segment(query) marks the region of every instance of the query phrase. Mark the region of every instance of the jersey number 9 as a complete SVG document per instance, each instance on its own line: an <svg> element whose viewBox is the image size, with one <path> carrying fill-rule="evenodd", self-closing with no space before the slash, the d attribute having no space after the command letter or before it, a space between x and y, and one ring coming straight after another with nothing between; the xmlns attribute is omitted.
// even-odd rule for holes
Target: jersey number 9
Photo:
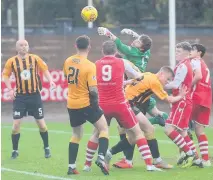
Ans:
<svg viewBox="0 0 213 180"><path fill-rule="evenodd" d="M112 66L110 65L104 65L102 68L102 80L105 81L110 81L112 78Z"/></svg>
<svg viewBox="0 0 213 180"><path fill-rule="evenodd" d="M68 77L68 83L71 84L78 84L78 81L79 69L77 69L73 67L69 67L69 70L70 72L67 77Z"/></svg>

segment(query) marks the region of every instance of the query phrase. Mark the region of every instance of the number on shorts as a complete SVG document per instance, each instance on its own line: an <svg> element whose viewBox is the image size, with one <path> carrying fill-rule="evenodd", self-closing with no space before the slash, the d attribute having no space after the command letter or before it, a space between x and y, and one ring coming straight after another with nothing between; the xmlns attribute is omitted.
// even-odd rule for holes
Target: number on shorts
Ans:
<svg viewBox="0 0 213 180"><path fill-rule="evenodd" d="M112 78L112 66L110 65L104 65L102 68L102 77L103 81L110 81Z"/></svg>
<svg viewBox="0 0 213 180"><path fill-rule="evenodd" d="M205 82L208 83L210 79L210 70L207 68L206 67L207 74Z"/></svg>
<svg viewBox="0 0 213 180"><path fill-rule="evenodd" d="M78 84L78 81L79 69L77 69L73 67L69 67L69 70L70 72L67 77L68 77L68 83L71 84Z"/></svg>
<svg viewBox="0 0 213 180"><path fill-rule="evenodd" d="M39 116L42 116L43 115L43 111L42 108L38 108Z"/></svg>

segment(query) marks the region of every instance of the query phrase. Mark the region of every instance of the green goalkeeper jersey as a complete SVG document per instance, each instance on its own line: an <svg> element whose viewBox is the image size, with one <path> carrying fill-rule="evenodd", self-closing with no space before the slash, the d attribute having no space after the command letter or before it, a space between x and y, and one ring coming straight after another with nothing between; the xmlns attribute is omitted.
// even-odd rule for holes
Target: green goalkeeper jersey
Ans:
<svg viewBox="0 0 213 180"><path fill-rule="evenodd" d="M140 69L141 72L145 72L146 70L147 64L149 60L150 56L150 50L145 51L147 52L142 52L140 49L123 44L119 38L118 37L115 41L117 48L120 53L124 54L124 58L130 61L131 62Z"/></svg>

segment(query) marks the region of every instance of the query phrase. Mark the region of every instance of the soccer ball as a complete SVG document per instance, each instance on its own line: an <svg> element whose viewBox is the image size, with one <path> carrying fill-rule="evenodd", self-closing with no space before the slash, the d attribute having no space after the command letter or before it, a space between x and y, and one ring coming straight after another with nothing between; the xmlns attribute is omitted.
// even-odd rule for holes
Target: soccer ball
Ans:
<svg viewBox="0 0 213 180"><path fill-rule="evenodd" d="M92 22L96 20L98 16L98 13L95 7L91 6L87 6L83 8L81 12L81 16L85 22Z"/></svg>

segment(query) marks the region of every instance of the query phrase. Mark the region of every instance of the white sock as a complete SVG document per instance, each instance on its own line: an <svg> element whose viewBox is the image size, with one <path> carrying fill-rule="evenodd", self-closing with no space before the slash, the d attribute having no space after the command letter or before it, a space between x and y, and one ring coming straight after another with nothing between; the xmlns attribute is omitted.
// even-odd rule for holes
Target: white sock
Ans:
<svg viewBox="0 0 213 180"><path fill-rule="evenodd" d="M128 159L124 160L128 163L126 164L132 165L132 160L126 160Z"/></svg>
<svg viewBox="0 0 213 180"><path fill-rule="evenodd" d="M75 169L76 168L76 164L70 164L67 166L73 169Z"/></svg>
<svg viewBox="0 0 213 180"><path fill-rule="evenodd" d="M159 163L163 160L161 159L163 158L159 157L154 159L155 163Z"/></svg>
<svg viewBox="0 0 213 180"><path fill-rule="evenodd" d="M189 157L190 156L193 155L193 151L191 150L186 153Z"/></svg>

